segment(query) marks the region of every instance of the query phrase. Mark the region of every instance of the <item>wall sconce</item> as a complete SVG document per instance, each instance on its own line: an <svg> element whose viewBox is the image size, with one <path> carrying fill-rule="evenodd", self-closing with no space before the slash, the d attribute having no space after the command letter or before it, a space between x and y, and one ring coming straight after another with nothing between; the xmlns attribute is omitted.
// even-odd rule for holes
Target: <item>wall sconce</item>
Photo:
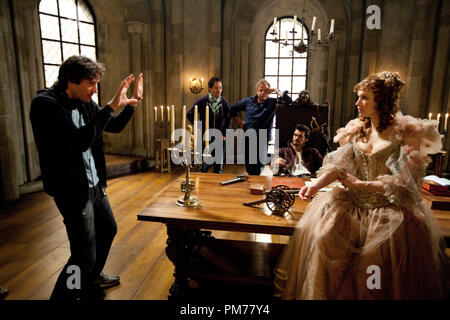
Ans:
<svg viewBox="0 0 450 320"><path fill-rule="evenodd" d="M192 93L196 94L200 93L203 89L203 78L200 79L196 77L190 79L190 89Z"/></svg>

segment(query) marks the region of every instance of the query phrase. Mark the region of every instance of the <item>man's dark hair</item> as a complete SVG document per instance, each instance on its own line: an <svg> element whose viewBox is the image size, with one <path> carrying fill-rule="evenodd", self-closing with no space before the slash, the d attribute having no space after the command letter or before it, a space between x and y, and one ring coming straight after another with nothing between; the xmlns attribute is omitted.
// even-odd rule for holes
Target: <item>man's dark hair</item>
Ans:
<svg viewBox="0 0 450 320"><path fill-rule="evenodd" d="M63 62L59 69L58 78L55 84L59 86L65 91L68 87L68 82L78 84L84 79L91 80L99 76L103 76L105 69L104 65L102 63L94 61L84 56L76 55L70 57Z"/></svg>
<svg viewBox="0 0 450 320"><path fill-rule="evenodd" d="M212 88L216 82L222 82L222 80L218 77L213 77L209 80L208 84L208 88Z"/></svg>
<svg viewBox="0 0 450 320"><path fill-rule="evenodd" d="M294 131L294 133L296 129L297 130L305 133L305 138L308 139L309 139L310 133L310 128L308 126L301 124L296 124Z"/></svg>

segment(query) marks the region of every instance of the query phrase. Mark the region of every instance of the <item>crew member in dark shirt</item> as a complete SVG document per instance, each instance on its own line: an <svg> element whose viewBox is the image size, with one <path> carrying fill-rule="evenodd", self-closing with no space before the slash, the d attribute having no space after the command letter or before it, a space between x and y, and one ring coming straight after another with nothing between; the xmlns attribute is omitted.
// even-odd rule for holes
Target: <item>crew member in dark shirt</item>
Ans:
<svg viewBox="0 0 450 320"><path fill-rule="evenodd" d="M275 113L275 108L277 103L291 104L292 100L287 91L283 92L275 88L271 88L269 83L266 79L262 79L257 82L256 87L257 92L256 96L246 98L234 104L231 108L231 115L239 125L246 133L252 129L256 130L257 136L256 144L253 143L250 145L251 140L246 137L245 150L245 162L247 173L251 175L260 175L266 163L268 142L270 141L272 125ZM240 117L240 111L245 111L245 121L243 122ZM274 99L268 96L273 93L276 93L278 97ZM253 161L256 157L256 163Z"/></svg>
<svg viewBox="0 0 450 320"><path fill-rule="evenodd" d="M45 191L54 198L55 203L63 217L69 239L71 256L59 276L50 299L61 300L90 299L103 298L103 288L119 285L119 277L102 273L112 242L118 229L105 191L106 183L106 168L102 137L103 130L117 133L122 131L131 118L138 103L142 99L143 89L143 74L138 75L132 99L126 97L127 89L136 78L131 74L123 80L114 98L101 109L91 98L97 91L97 86L102 78L104 71L103 65L83 56L71 56L60 67L57 81L51 88L38 91L31 104L30 118L39 155L42 178ZM118 115L113 115L113 111L126 106Z"/></svg>
<svg viewBox="0 0 450 320"><path fill-rule="evenodd" d="M318 169L322 166L323 158L319 151L315 148L310 146L307 144L310 134L310 128L301 124L296 124L292 138L288 143L288 147L280 148L271 162L271 168L274 175L303 176L315 176Z"/></svg>

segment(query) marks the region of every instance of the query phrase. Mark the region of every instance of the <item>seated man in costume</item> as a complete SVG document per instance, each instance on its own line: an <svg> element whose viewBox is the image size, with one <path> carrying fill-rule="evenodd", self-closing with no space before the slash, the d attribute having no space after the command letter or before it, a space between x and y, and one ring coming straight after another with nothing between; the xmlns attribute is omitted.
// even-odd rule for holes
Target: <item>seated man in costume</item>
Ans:
<svg viewBox="0 0 450 320"><path fill-rule="evenodd" d="M323 158L319 151L316 148L306 145L310 135L310 129L306 126L298 123L295 127L292 139L288 141L288 147L280 148L271 163L271 168L274 175L301 176L315 176L317 170L322 166Z"/></svg>

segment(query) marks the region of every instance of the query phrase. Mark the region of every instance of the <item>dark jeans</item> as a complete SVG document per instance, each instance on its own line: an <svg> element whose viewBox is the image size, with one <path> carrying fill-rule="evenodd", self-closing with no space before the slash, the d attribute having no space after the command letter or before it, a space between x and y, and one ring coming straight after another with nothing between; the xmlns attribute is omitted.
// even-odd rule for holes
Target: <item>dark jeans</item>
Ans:
<svg viewBox="0 0 450 320"><path fill-rule="evenodd" d="M199 172L206 173L207 173L209 168L212 166L213 166L213 172L215 173L222 174L223 164L225 158L226 146L226 141L224 140L222 145L223 145L222 153L222 157L220 161L220 162L212 164L210 164L210 165L204 162L203 163L199 168ZM215 148L211 153L211 154L214 158L215 154Z"/></svg>
<svg viewBox="0 0 450 320"><path fill-rule="evenodd" d="M70 245L71 256L59 276L50 299L75 299L79 297L87 297L96 289L93 283L99 276L106 262L112 242L117 232L117 227L108 199L101 186L98 185L93 188L89 188L89 199L83 209L79 210L77 204L71 199L67 197L55 197L55 202L64 219ZM67 273L67 268L72 265L77 266L81 269L81 289L68 289L67 280L73 273Z"/></svg>
<svg viewBox="0 0 450 320"><path fill-rule="evenodd" d="M259 145L260 141L258 134L257 142L256 145L251 143L250 139L246 136L245 145L245 164L246 170L249 175L260 175L264 168L267 157L267 148L268 148L267 144L261 149ZM250 156L250 148L252 152L257 152L256 157L256 163L251 163L254 158ZM261 152L261 157L260 155Z"/></svg>

